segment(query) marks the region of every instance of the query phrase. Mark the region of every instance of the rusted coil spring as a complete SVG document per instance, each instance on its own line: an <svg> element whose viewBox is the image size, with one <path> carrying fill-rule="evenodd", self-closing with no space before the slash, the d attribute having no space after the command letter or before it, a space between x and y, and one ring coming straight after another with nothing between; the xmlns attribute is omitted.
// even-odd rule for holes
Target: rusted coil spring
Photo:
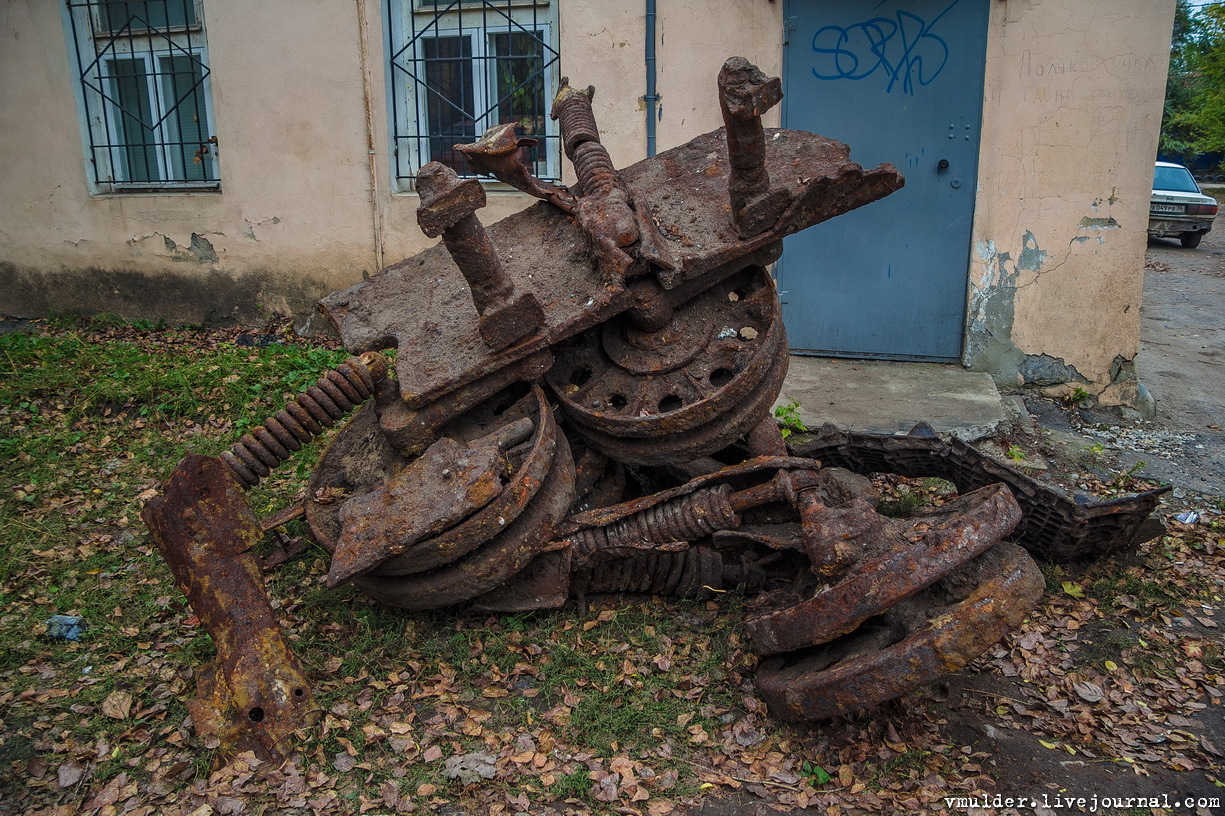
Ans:
<svg viewBox="0 0 1225 816"><path fill-rule="evenodd" d="M571 159L584 194L588 196L606 196L613 191L625 188L617 174L607 150L598 142L586 141L577 145L572 152Z"/></svg>
<svg viewBox="0 0 1225 816"><path fill-rule="evenodd" d="M376 352L368 352L358 357L351 357L321 378L275 414L244 436L220 457L237 476L244 489L254 487L276 467L307 443L372 395L376 384L386 376L388 368L386 357Z"/></svg>
<svg viewBox="0 0 1225 816"><path fill-rule="evenodd" d="M739 521L730 499L732 490L730 485L723 484L655 505L605 526L587 528L576 532L570 539L576 557L583 561L601 550L640 546L646 543L691 542L709 535L715 531L738 526Z"/></svg>
<svg viewBox="0 0 1225 816"><path fill-rule="evenodd" d="M646 593L670 596L691 597L707 595L713 590L721 589L724 582L724 564L722 556L714 550L702 546L678 552L663 551L639 554L593 568L584 575L577 576L579 584L571 590L586 593Z"/></svg>
<svg viewBox="0 0 1225 816"><path fill-rule="evenodd" d="M606 196L611 190L626 189L615 169L608 152L601 142L598 128L591 106L590 95L580 92L573 92L566 95L558 107L557 114L561 127L566 155L573 162L579 185L584 196Z"/></svg>

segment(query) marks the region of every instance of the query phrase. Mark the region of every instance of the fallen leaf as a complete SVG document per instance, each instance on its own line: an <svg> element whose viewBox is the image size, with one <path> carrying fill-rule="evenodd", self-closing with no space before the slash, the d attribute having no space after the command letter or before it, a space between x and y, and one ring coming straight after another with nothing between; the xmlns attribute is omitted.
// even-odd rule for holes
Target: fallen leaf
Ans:
<svg viewBox="0 0 1225 816"><path fill-rule="evenodd" d="M1104 698L1104 693L1101 687L1091 682L1084 681L1080 682L1075 682L1073 686L1077 694L1085 701L1091 703L1095 703L1100 701Z"/></svg>
<svg viewBox="0 0 1225 816"><path fill-rule="evenodd" d="M86 766L74 760L68 760L60 765L57 771L57 780L60 788L68 788L76 785L82 778L87 770Z"/></svg>
<svg viewBox="0 0 1225 816"><path fill-rule="evenodd" d="M122 691L114 691L102 702L101 711L105 716L119 720L124 720L129 717L133 703L133 698L130 693Z"/></svg>
<svg viewBox="0 0 1225 816"><path fill-rule="evenodd" d="M1075 598L1084 598L1084 590L1078 585L1069 581L1064 581L1061 585L1064 593Z"/></svg>

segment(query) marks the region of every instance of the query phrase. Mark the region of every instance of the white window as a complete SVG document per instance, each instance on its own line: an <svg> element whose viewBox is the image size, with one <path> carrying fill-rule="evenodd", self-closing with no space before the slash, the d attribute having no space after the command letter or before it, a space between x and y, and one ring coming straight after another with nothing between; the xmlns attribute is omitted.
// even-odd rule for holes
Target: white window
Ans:
<svg viewBox="0 0 1225 816"><path fill-rule="evenodd" d="M67 0L67 22L80 92L79 99L85 122L86 156L96 190L104 192L188 189L219 189L217 149L209 89L209 73L200 0Z"/></svg>
<svg viewBox="0 0 1225 816"><path fill-rule="evenodd" d="M524 157L539 178L560 179L560 154L556 123L549 118L552 91L558 82L559 57L556 42L555 4L525 0L388 0L390 102L392 114L393 175L399 189L408 189L419 168L430 161L443 162L462 175L472 175L462 155L453 150L453 145L474 142L492 125L515 123L517 134L538 139L538 146L524 149Z"/></svg>

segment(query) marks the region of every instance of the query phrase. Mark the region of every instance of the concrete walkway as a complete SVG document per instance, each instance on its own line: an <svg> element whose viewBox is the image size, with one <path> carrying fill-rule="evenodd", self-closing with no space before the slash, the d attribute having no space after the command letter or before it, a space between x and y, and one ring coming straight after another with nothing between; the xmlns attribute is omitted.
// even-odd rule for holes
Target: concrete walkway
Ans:
<svg viewBox="0 0 1225 816"><path fill-rule="evenodd" d="M790 359L788 372L778 403L799 402L801 420L813 430L828 421L841 429L882 433L907 433L918 421L926 421L941 435L954 435L969 442L994 434L1006 419L1007 414L1001 397L989 375L981 372L970 372L958 365L810 357L793 355Z"/></svg>

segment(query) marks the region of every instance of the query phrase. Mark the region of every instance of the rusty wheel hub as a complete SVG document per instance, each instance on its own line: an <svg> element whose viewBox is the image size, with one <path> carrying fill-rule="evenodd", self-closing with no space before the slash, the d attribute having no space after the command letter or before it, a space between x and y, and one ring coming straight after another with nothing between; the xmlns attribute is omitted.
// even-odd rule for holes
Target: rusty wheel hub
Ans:
<svg viewBox="0 0 1225 816"><path fill-rule="evenodd" d="M763 268L751 267L720 282L677 309L669 323L655 331L641 329L628 315L621 315L556 347L556 362L545 380L590 446L622 462L644 465L689 460L714 453L741 437L764 418L780 390L786 371L786 338L774 285Z"/></svg>

